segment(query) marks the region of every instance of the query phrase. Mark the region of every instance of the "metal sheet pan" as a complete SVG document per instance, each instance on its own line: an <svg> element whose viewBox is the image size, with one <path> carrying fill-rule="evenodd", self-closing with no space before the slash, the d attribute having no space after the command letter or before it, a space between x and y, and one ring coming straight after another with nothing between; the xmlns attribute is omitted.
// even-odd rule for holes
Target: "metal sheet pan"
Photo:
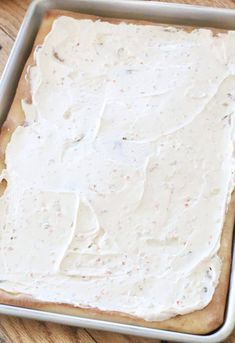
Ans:
<svg viewBox="0 0 235 343"><path fill-rule="evenodd" d="M162 23L207 27L212 27L224 29L235 29L235 10L213 8L197 6L152 2L148 1L118 0L34 0L29 7L16 40L3 74L0 86L0 122L3 122L13 99L17 84L24 65L32 47L33 41L36 35L42 19L43 13L48 9L60 9L76 11L91 14L114 17L150 20ZM224 324L216 332L206 335L194 335L130 325L123 324L112 322L55 313L7 305L0 305L0 313L10 315L67 324L80 327L84 327L115 332L165 340L181 342L207 342L209 343L222 341L231 333L235 325L235 258L233 253L232 267L228 299Z"/></svg>

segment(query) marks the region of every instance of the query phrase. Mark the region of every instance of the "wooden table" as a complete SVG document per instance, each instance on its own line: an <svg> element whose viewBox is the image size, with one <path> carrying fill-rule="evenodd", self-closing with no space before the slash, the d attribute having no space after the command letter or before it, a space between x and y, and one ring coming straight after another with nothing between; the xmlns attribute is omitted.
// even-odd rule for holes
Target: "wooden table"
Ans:
<svg viewBox="0 0 235 343"><path fill-rule="evenodd" d="M81 329L49 323L15 318L6 316L0 316L0 343L75 343L152 343L150 342L160 343L160 341L121 335L93 330ZM0 0L0 77L1 75L24 15L30 0ZM192 4L220 7L235 8L235 0L164 0L170 2L178 2ZM225 343L235 343L235 330L233 334Z"/></svg>

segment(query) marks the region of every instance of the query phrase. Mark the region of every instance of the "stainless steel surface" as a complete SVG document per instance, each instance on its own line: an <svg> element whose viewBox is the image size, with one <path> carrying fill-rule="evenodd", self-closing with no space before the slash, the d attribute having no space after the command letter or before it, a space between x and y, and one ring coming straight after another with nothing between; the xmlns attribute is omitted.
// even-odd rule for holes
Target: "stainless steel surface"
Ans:
<svg viewBox="0 0 235 343"><path fill-rule="evenodd" d="M182 25L214 27L225 29L235 29L235 11L227 9L220 9L197 6L172 4L143 1L122 0L78 0L34 0L30 6L25 17L6 66L0 85L0 122L3 122L10 106L14 95L19 78L27 58L31 50L33 41L40 25L44 12L48 9L54 8L59 9L63 9L105 16L150 20L161 23L178 24ZM167 331L117 323L110 321L104 321L54 313L39 310L35 310L6 305L0 305L0 313L67 324L71 325L142 336L146 337L179 342L205 342L209 343L222 341L231 333L235 325L235 258L233 258L232 265L231 279L226 312L225 321L222 327L214 333L203 336L179 333Z"/></svg>

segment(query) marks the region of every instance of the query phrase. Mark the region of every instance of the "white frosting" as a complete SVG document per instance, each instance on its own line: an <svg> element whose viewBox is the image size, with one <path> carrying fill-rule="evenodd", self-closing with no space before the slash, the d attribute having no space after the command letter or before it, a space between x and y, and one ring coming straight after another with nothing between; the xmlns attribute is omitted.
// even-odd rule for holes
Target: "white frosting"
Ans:
<svg viewBox="0 0 235 343"><path fill-rule="evenodd" d="M1 246L0 272L1 288L7 291L26 293L40 300L71 304L83 307L92 307L107 311L118 311L149 320L161 320L203 308L210 302L220 275L221 261L217 255L226 207L233 185L233 126L235 102L235 34L231 32L214 37L210 30L195 30L190 33L175 29L149 25L114 24L59 17L44 42L35 52L36 65L30 68L30 78L32 93L32 104L22 102L27 122L15 130L6 151L6 168L1 176L7 179L8 187L0 200Z"/></svg>

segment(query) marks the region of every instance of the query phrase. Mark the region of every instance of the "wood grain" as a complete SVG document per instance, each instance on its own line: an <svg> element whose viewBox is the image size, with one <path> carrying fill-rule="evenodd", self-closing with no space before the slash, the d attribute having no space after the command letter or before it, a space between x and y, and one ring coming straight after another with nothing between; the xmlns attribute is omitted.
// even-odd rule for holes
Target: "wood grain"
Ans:
<svg viewBox="0 0 235 343"><path fill-rule="evenodd" d="M2 73L11 49L13 45L14 41L7 33L0 28L0 78Z"/></svg>
<svg viewBox="0 0 235 343"><path fill-rule="evenodd" d="M190 4L202 6L216 7L227 8L235 8L235 0L157 0L160 2L179 3L186 4Z"/></svg>
<svg viewBox="0 0 235 343"><path fill-rule="evenodd" d="M26 10L30 2L29 0L0 0L0 28L4 30L10 37L14 39L16 36L23 18Z"/></svg>
<svg viewBox="0 0 235 343"><path fill-rule="evenodd" d="M160 342L159 340L155 340L138 337L124 335L107 332L105 332L94 330L87 330L97 343L156 343Z"/></svg>
<svg viewBox="0 0 235 343"><path fill-rule="evenodd" d="M49 323L16 318L5 316L0 316L0 343L87 343L160 343L160 340L152 340L99 331L95 330L88 330ZM4 67L26 10L30 2L29 0L0 0L0 78ZM235 0L158 0L172 3L176 2L181 3L209 6L231 8L235 8ZM235 332L224 342L227 343L235 343Z"/></svg>
<svg viewBox="0 0 235 343"><path fill-rule="evenodd" d="M36 342L51 343L57 342L64 343L78 343L95 343L94 339L91 337L87 331L83 329L79 329L71 327L59 325L51 323L46 323L37 321L29 320L25 320L17 318L2 316L0 320L0 343L11 343L15 342L20 343L38 343Z"/></svg>

